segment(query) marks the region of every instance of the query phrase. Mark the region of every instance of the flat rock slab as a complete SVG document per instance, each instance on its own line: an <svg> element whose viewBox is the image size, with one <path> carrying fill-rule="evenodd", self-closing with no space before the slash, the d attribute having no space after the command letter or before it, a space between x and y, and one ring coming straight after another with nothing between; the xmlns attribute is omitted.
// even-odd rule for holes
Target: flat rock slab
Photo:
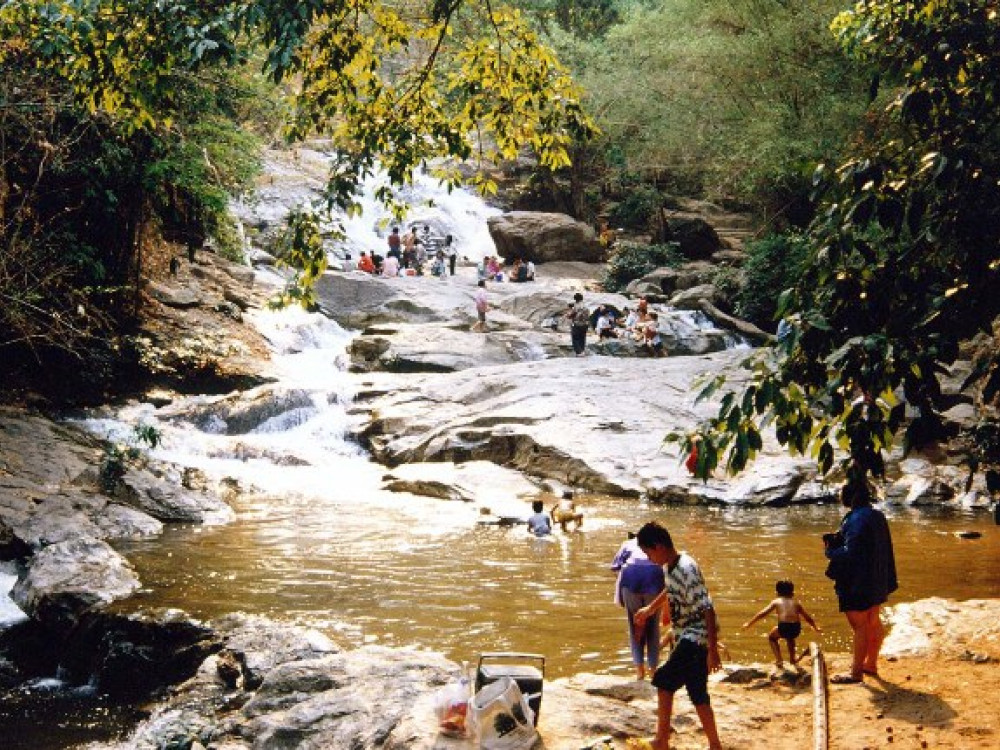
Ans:
<svg viewBox="0 0 1000 750"><path fill-rule="evenodd" d="M378 459L392 466L415 462L462 462L484 460L567 486L620 495L646 495L663 501L720 504L784 504L795 502L798 492L816 472L809 460L790 458L771 441L753 470L731 482L723 479L707 484L694 480L682 466L682 455L662 441L669 431L688 431L717 408L711 401L695 405L692 385L701 373L734 369L744 354L727 352L699 357L630 360L606 357L562 358L464 370L456 373L413 376L390 387L378 388L387 376L371 375L372 396L360 402L371 412L372 424L363 434Z"/></svg>

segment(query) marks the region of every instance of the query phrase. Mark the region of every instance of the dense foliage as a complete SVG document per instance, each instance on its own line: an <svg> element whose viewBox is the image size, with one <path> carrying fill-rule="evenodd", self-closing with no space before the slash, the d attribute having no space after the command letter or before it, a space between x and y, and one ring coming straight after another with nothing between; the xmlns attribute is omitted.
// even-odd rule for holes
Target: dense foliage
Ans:
<svg viewBox="0 0 1000 750"><path fill-rule="evenodd" d="M228 237L228 195L245 187L256 168L257 139L234 124L256 108L266 108L267 100L236 71L218 69L200 78L189 78L171 106L172 123L154 131L134 130L105 113L79 108L68 81L45 72L37 55L23 39L11 37L0 46L0 351L0 371L8 384L25 383L48 390L96 388L111 380L124 357L123 346L138 309L139 272L155 230L199 247L207 236Z"/></svg>
<svg viewBox="0 0 1000 750"><path fill-rule="evenodd" d="M994 0L949 1L865 0L835 20L836 35L848 53L877 65L894 94L886 107L871 114L879 129L835 168L817 170L815 182L821 210L809 233L809 257L800 280L782 296L778 312L793 328L778 348L755 361L752 382L741 394L728 394L717 417L703 431L698 470L705 477L728 449L727 464L732 471L742 469L760 446L760 423L773 423L780 441L796 451L814 455L825 472L834 466L836 452L842 451L844 471L855 477L884 473L884 455L904 425L907 448L944 435L941 411L952 403L942 391L941 376L959 355L959 343L989 328L1000 311L1000 148L1000 12ZM982 382L986 400L1000 392L999 356L994 348L981 358L971 380Z"/></svg>
<svg viewBox="0 0 1000 750"><path fill-rule="evenodd" d="M234 93L233 72L261 54L265 73L291 93L286 123L291 137L328 136L340 151L325 193L327 206L356 212L355 192L363 179L377 173L386 176L380 197L392 204L395 188L436 157L510 157L529 146L546 169L567 166L569 144L593 132L568 75L516 10L459 0L413 0L390 4L368 0L221 0L212 3L190 0L22 0L0 3L0 149L0 293L6 295L0 337L5 359L44 373L54 358L90 358L101 340L113 343L134 310L148 229L158 220L168 236L196 248L207 234L227 235L225 208L229 195L243 187L255 168L256 143L244 131L246 99ZM285 259L301 272L286 298L310 301L310 284L327 266L322 244L309 241L317 231L317 218L302 213L295 218ZM117 308L99 297L119 299ZM457 183L457 171L442 176Z"/></svg>
<svg viewBox="0 0 1000 750"><path fill-rule="evenodd" d="M766 330L773 330L776 324L775 318L781 293L794 284L803 272L808 255L808 242L804 236L797 234L774 234L746 243L747 260L743 267L742 283L735 297L737 314Z"/></svg>
<svg viewBox="0 0 1000 750"><path fill-rule="evenodd" d="M663 196L652 186L640 185L633 189L619 202L613 205L608 213L608 221L612 227L644 231L653 228L658 217L663 203Z"/></svg>
<svg viewBox="0 0 1000 750"><path fill-rule="evenodd" d="M617 22L596 39L552 31L561 55L588 94L588 105L604 134L584 156L588 180L600 180L613 188L616 174L656 184L667 192L752 203L793 223L809 221L802 209L815 163L838 155L857 126L868 99L868 65L845 57L828 31L829 22L849 3L833 0L617 0Z"/></svg>
<svg viewBox="0 0 1000 750"><path fill-rule="evenodd" d="M603 288L608 291L621 291L631 282L661 267L680 265L683 259L675 244L650 245L626 241L622 241L615 244L608 260L602 283Z"/></svg>

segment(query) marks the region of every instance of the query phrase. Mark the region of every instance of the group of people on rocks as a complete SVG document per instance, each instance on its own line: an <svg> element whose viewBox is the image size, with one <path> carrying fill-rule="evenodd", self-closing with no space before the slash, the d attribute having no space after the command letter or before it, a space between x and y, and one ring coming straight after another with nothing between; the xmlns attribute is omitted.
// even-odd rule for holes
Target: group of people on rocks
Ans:
<svg viewBox="0 0 1000 750"><path fill-rule="evenodd" d="M355 265L350 254L346 255L342 265L344 271L356 270L386 277L431 275L443 279L448 276L454 276L457 262L457 249L452 235L448 234L442 239L431 235L429 225L424 225L422 231L418 231L418 225L413 225L408 233L401 235L399 226L393 227L387 239L388 249L384 256L379 253L362 251Z"/></svg>
<svg viewBox="0 0 1000 750"><path fill-rule="evenodd" d="M655 738L630 740L626 747L636 750L666 750L669 746L674 692L685 687L702 725L710 749L722 748L708 690L708 674L721 669L718 617L699 565L688 553L677 549L668 529L652 520L623 542L610 567L618 573L614 601L626 610L630 651L638 680L644 680L649 669L657 692L657 718ZM841 504L848 509L837 532L825 535L823 541L828 565L826 573L833 581L840 611L844 612L853 634L851 670L831 677L833 684L858 684L866 677L878 678L878 659L884 635L880 609L898 585L891 537L885 515L873 507L874 490L866 480L850 479L840 493ZM745 629L772 613L778 620L767 636L777 669L784 668L780 641L785 641L790 661L794 666L804 655L795 650L803 619L818 633L820 627L795 596L794 585L789 579L775 583L776 597L742 625ZM665 663L659 664L660 647L671 649ZM661 641L660 625L673 628Z"/></svg>
<svg viewBox="0 0 1000 750"><path fill-rule="evenodd" d="M570 321L571 343L576 356L584 356L586 347L586 337L589 330L593 329L600 340L629 337L641 346L644 351L651 356L659 357L665 354L663 340L659 328L659 315L649 309L646 297L640 297L635 310L624 307L620 316L616 309L608 305L599 305L593 312L584 304L582 293L576 293L564 316Z"/></svg>
<svg viewBox="0 0 1000 750"><path fill-rule="evenodd" d="M535 280L535 265L531 260L526 261L516 257L509 271L506 275L500 257L487 255L477 266L477 272L478 280L484 281L501 282L505 280L515 283L521 283Z"/></svg>

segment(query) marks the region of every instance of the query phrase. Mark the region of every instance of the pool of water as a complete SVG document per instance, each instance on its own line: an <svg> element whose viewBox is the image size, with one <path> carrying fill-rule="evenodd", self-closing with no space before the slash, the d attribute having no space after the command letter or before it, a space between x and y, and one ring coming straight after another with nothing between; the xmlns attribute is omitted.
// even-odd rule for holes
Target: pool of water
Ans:
<svg viewBox="0 0 1000 750"><path fill-rule="evenodd" d="M796 583L796 593L825 630L819 637L805 630L828 651L846 651L848 632L824 572L821 534L837 527L842 510L834 505L783 509L721 509L651 506L620 498L582 497L586 518L581 532L557 533L549 540L530 539L523 527L476 526L464 504L397 496L393 503L372 504L354 495L339 502L327 496L244 500L236 522L225 526L172 528L159 539L118 545L136 566L146 588L135 604L179 607L202 619L240 609L319 628L344 644L417 645L442 652L457 661L474 660L479 652L508 650L544 653L550 677L581 672L630 673L623 611L611 601L615 576L607 567L627 532L654 518L669 527L679 548L689 551L702 566L721 621L722 638L733 661L768 660L766 621L745 632L738 626L774 597L774 581L787 577ZM900 510L889 510L900 581L895 603L933 596L968 598L1000 596L1000 530L988 515ZM958 530L980 531L980 539L958 539Z"/></svg>

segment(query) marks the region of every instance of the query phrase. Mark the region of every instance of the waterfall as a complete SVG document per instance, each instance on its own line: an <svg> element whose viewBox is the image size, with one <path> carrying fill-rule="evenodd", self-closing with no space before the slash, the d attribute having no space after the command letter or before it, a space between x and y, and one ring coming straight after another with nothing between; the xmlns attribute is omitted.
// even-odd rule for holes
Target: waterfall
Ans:
<svg viewBox="0 0 1000 750"><path fill-rule="evenodd" d="M338 258L349 252L355 260L361 251L386 253L387 238L393 226L399 226L402 234L412 226L429 227L431 236L439 240L451 234L459 257L474 262L497 252L487 228L486 219L502 212L486 204L481 197L464 188L450 189L425 171L417 171L411 184L397 189L398 196L408 204L409 212L398 222L375 197L378 188L388 184L384 173L375 174L364 181L362 193L357 199L362 211L360 215L335 214L333 218L344 230L346 237L342 240L329 240L328 251ZM292 151L269 151L264 158L264 174L251 200L235 200L230 209L240 223L256 229L265 242L277 234L290 211L310 204L320 197L332 159L330 153L314 148L301 147Z"/></svg>

